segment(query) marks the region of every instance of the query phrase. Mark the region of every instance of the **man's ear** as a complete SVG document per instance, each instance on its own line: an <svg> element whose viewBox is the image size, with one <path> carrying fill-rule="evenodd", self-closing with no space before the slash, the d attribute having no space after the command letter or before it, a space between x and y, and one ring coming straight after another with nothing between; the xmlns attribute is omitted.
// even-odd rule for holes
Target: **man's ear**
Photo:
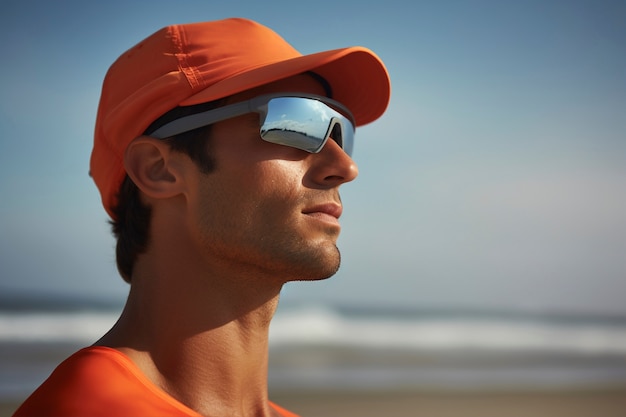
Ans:
<svg viewBox="0 0 626 417"><path fill-rule="evenodd" d="M146 136L140 136L132 141L128 146L124 155L124 165L128 175L139 189L149 197L158 198L168 198L180 194L182 190L182 179L178 164L180 155L172 152L169 146L161 140Z"/></svg>

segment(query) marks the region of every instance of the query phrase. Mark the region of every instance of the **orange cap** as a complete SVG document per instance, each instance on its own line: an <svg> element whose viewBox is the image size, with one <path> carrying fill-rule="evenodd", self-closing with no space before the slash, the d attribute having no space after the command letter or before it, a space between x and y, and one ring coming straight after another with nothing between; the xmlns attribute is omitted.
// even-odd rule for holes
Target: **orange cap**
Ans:
<svg viewBox="0 0 626 417"><path fill-rule="evenodd" d="M268 83L312 70L327 80L333 90L333 98L347 106L354 115L357 126L372 122L383 114L390 99L390 80L383 63L372 51L362 47L352 47L306 55L301 54L271 29L250 20L236 18L210 22L168 26L156 32L120 56L113 64L105 76L96 120L94 146L91 157L90 173L99 189L105 209L113 219L112 209L117 203L117 194L125 176L123 157L126 148L131 141L142 134L153 121L175 107L203 103L223 98Z"/></svg>

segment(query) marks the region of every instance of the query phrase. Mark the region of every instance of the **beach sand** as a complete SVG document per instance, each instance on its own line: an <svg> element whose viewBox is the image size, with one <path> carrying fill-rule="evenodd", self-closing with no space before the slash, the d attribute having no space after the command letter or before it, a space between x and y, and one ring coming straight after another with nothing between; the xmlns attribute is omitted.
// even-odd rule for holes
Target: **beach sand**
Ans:
<svg viewBox="0 0 626 417"><path fill-rule="evenodd" d="M271 399L286 408L305 417L495 417L626 417L626 387L588 390L532 390L516 391L512 390L480 391L458 391L450 390L428 391L389 391L325 392L321 391L303 392L294 391L286 392L272 392ZM18 407L18 402L2 402L0 406L0 415L9 416Z"/></svg>
<svg viewBox="0 0 626 417"><path fill-rule="evenodd" d="M305 417L330 417L337 416L382 417L511 417L626 417L626 389L621 390L579 391L469 392L465 391L413 392L370 392L333 394L329 393L319 393L280 395L272 396L275 401Z"/></svg>

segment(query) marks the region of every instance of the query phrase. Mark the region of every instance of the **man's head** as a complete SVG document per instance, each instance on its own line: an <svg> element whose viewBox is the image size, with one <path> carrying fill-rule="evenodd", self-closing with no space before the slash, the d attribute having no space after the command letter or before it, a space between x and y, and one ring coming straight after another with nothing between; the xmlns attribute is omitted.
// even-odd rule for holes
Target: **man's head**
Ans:
<svg viewBox="0 0 626 417"><path fill-rule="evenodd" d="M128 188L150 189L150 185L142 182L141 169L149 169L142 161L151 157L146 152L157 149L185 155L206 175L222 156L212 155L213 141L223 143L217 149L219 153L228 147L229 134L224 133L224 125L231 130L241 128L237 121L255 125L256 133L251 135L259 141L259 118L266 120L261 136L273 146L287 135L284 122L280 133L274 135L271 122L279 122L281 106L288 106L295 121L306 121L293 108L302 106L310 111L318 105L323 113L321 118L333 118L328 135L346 147L353 127L373 121L383 113L389 100L389 79L383 64L371 51L359 47L347 48L303 56L268 28L244 19L230 19L221 21L167 27L157 32L121 56L110 69L105 79L96 123L95 142L91 162L91 173L101 193L104 206L118 230L137 227L138 220L147 216L152 206L143 204L136 190L128 194ZM347 182L356 175L356 168L343 151L329 158L332 149L324 153L326 162L334 164L336 172L328 174L324 184L310 178L309 188L325 189L329 182ZM320 135L309 128L307 132L289 137L287 145L305 149L315 143L307 134ZM229 157L243 168L245 164L259 164L259 155L240 149ZM140 218L120 219L120 201L126 212L142 207ZM204 199L216 197L194 194L199 207L208 212ZM330 198L328 193L324 201L317 197L316 204L337 204L338 196ZM226 107L249 99L251 108L237 112L238 105ZM196 125L181 116L203 113ZM250 213L221 213L233 215L238 221L254 215ZM199 224L207 220L208 213L196 213ZM245 190L229 189L230 194L239 195ZM257 98L267 93L274 93L277 97ZM247 187L235 181L230 187ZM233 178L223 175L222 184ZM213 212L213 219L219 218L220 212ZM340 103L324 99L328 96ZM218 112L206 111L218 107ZM233 199L235 205L244 202ZM279 211L277 205L270 210ZM231 209L223 205L220 210ZM305 179L308 174L299 172ZM299 140L305 144L294 145ZM324 159L320 154L316 161ZM220 184L212 184L213 190ZM257 230L261 234L269 231Z"/></svg>

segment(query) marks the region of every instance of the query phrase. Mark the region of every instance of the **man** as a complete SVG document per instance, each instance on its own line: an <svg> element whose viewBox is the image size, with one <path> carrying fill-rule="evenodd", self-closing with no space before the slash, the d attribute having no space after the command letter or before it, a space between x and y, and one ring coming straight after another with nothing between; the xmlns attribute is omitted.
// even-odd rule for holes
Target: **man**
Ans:
<svg viewBox="0 0 626 417"><path fill-rule="evenodd" d="M369 49L354 47L303 56L271 30L249 20L231 19L163 28L122 55L109 70L104 82L97 117L91 171L117 238L117 268L130 286L127 304L117 324L93 346L81 350L60 365L43 385L16 411L16 416L54 415L73 416L295 416L268 400L267 380L268 330L283 284L295 280L318 280L332 276L339 267L340 255L336 245L342 208L338 188L357 177L357 168L350 156L355 126L371 122L385 112L391 87L384 65Z"/></svg>

